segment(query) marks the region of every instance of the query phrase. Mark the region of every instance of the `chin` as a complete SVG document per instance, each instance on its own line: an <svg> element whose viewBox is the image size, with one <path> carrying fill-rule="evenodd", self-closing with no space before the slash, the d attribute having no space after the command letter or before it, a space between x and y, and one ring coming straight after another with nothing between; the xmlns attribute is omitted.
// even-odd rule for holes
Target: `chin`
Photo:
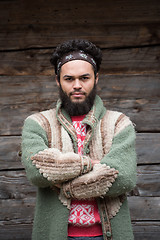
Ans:
<svg viewBox="0 0 160 240"><path fill-rule="evenodd" d="M77 103L81 103L85 102L85 100L79 99L75 100L73 100L70 102Z"/></svg>
<svg viewBox="0 0 160 240"><path fill-rule="evenodd" d="M85 102L86 98L84 99L76 98L78 99L71 99L69 100L73 103L81 103Z"/></svg>

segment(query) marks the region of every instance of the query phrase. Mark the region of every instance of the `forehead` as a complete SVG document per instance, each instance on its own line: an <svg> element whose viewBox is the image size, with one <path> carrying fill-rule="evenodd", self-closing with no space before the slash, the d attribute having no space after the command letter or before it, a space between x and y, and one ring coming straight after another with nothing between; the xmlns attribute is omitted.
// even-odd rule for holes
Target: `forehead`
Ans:
<svg viewBox="0 0 160 240"><path fill-rule="evenodd" d="M73 76L74 75L82 75L87 73L92 74L94 73L93 67L89 62L81 60L74 60L70 61L64 64L61 68L61 74L63 75L67 75L65 74Z"/></svg>

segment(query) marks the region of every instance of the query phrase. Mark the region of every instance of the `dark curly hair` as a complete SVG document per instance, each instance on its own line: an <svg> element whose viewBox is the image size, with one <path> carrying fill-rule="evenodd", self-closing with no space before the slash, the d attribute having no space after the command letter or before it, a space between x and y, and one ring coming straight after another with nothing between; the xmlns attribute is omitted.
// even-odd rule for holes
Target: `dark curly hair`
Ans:
<svg viewBox="0 0 160 240"><path fill-rule="evenodd" d="M92 56L96 63L97 71L95 74L99 71L102 59L102 54L101 49L94 44L88 41L88 40L79 39L75 39L73 40L69 40L59 45L58 45L53 54L50 60L51 64L54 66L55 72L56 75L59 75L58 71L57 70L57 64L60 59L67 53L75 51L81 50L88 54ZM59 76L58 76L58 80L59 80Z"/></svg>

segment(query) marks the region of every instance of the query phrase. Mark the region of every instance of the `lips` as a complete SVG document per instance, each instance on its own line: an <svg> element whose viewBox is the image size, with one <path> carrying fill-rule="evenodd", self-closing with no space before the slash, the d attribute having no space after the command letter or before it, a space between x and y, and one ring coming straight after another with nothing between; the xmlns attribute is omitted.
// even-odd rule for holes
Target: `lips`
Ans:
<svg viewBox="0 0 160 240"><path fill-rule="evenodd" d="M85 93L81 92L73 92L69 95L76 97L80 97L85 95Z"/></svg>

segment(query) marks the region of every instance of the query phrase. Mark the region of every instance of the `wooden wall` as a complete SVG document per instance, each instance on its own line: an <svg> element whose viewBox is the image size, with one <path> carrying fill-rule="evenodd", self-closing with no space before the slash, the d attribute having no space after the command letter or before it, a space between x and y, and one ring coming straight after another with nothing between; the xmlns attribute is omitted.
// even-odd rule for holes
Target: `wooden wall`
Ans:
<svg viewBox="0 0 160 240"><path fill-rule="evenodd" d="M137 186L129 197L129 202L134 233L136 240L154 240L159 238L160 230L160 134L160 0L154 0L113 0L92 1L56 0L0 0L0 239L5 240L30 240L35 202L35 187L31 186L26 177L24 169L21 164L19 155L21 139L21 131L24 119L29 115L35 112L53 107L58 96L58 92L53 76L54 72L49 62L51 54L58 43L71 38L85 38L100 46L103 52L103 60L98 91L107 108L121 111L127 114L136 125L137 139L138 175Z"/></svg>

